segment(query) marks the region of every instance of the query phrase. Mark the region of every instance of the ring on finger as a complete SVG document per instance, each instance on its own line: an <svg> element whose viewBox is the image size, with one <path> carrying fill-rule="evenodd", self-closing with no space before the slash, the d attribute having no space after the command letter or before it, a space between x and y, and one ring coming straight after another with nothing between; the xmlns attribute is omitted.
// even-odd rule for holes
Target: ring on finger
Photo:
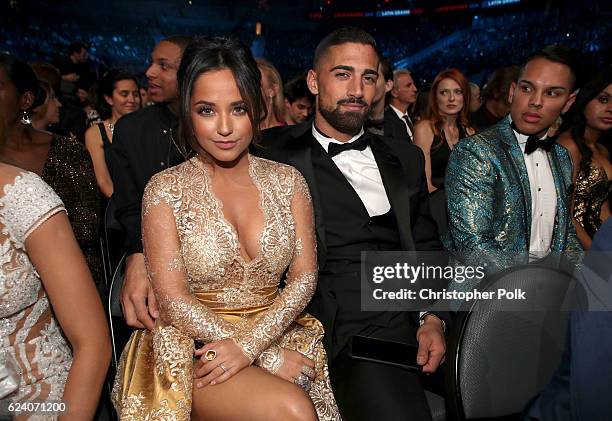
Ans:
<svg viewBox="0 0 612 421"><path fill-rule="evenodd" d="M316 373L314 369L306 365L303 365L301 372L302 373L310 378L314 378L316 375Z"/></svg>
<svg viewBox="0 0 612 421"><path fill-rule="evenodd" d="M223 363L219 364L218 367L222 369L224 372L225 373L229 370L225 367L224 367Z"/></svg>
<svg viewBox="0 0 612 421"><path fill-rule="evenodd" d="M216 351L212 349L209 349L205 354L205 359L209 361L213 361L216 357Z"/></svg>
<svg viewBox="0 0 612 421"><path fill-rule="evenodd" d="M301 387L303 389L307 392L310 390L312 382L309 377L304 374L300 374L294 381L294 383Z"/></svg>

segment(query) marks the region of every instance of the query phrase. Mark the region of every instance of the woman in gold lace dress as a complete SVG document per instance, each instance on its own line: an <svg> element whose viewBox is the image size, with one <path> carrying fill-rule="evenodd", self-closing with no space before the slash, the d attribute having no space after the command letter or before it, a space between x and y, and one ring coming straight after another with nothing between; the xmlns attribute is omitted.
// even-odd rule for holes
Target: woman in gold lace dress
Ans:
<svg viewBox="0 0 612 421"><path fill-rule="evenodd" d="M612 70L608 68L582 87L570 112L569 124L570 128L559 136L558 142L568 149L572 158L574 170L574 184L573 211L574 224L580 241L586 251L590 248L592 237L603 222L611 215L610 202L610 195L612 191L612 167L609 150L604 146L606 138L610 140L612 136Z"/></svg>
<svg viewBox="0 0 612 421"><path fill-rule="evenodd" d="M263 113L259 70L248 49L238 42L222 39L197 39L186 48L179 70L181 141L197 152L195 157L152 178L145 190L143 201L143 243L148 272L161 311L153 331L141 330L133 334L122 355L113 393L114 402L122 420L173 419L335 420L340 418L330 385L325 352L322 345L323 327L317 320L303 312L316 287L317 273L313 211L308 188L300 173L292 167L251 156L248 152L248 145L260 137L258 122ZM286 270L285 287L279 291L279 283ZM206 344L197 351L194 342Z"/></svg>

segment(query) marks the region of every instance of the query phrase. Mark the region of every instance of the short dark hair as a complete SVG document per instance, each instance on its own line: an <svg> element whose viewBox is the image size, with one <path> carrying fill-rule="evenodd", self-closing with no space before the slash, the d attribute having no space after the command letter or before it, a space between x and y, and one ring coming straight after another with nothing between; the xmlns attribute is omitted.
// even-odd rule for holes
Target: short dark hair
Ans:
<svg viewBox="0 0 612 421"><path fill-rule="evenodd" d="M112 95L117 83L122 80L132 80L138 88L138 82L135 76L125 69L119 68L113 68L105 72L100 80L98 87L98 110L102 119L110 118L112 112L111 108L104 98L105 96L112 97Z"/></svg>
<svg viewBox="0 0 612 421"><path fill-rule="evenodd" d="M577 77L576 69L577 63L577 56L576 52L569 48L562 45L549 45L526 59L521 66L519 76L523 73L528 63L536 59L544 59L556 63L562 64L566 66L570 69L571 78L570 85L574 87Z"/></svg>
<svg viewBox="0 0 612 421"><path fill-rule="evenodd" d="M348 43L357 43L371 46L375 51L377 55L379 54L376 42L374 38L369 33L362 29L354 27L343 27L327 35L317 46L314 54L313 67L316 69L321 59L328 51L331 47Z"/></svg>
<svg viewBox="0 0 612 421"><path fill-rule="evenodd" d="M191 100L195 83L202 74L216 70L229 69L232 73L241 96L246 105L247 113L253 127L253 142L257 144L261 140L260 120L265 117L265 105L261 89L261 74L249 48L237 40L217 37L195 37L184 50L177 76L179 83L179 141L184 152L191 149L197 152L203 152L195 137L191 115Z"/></svg>
<svg viewBox="0 0 612 421"><path fill-rule="evenodd" d="M181 52L183 52L191 41L195 38L194 37L187 35L172 35L168 37L167 37L162 40L163 41L169 42L178 46L181 50Z"/></svg>
<svg viewBox="0 0 612 421"><path fill-rule="evenodd" d="M295 101L301 98L307 98L309 101L314 102L314 97L308 88L306 80L304 76L298 76L285 84L284 93L285 99L291 104Z"/></svg>
<svg viewBox="0 0 612 421"><path fill-rule="evenodd" d="M42 61L37 61L30 64L31 67L39 80L46 82L52 87L56 94L59 94L61 85L61 78L60 71L53 65L49 63Z"/></svg>
<svg viewBox="0 0 612 421"><path fill-rule="evenodd" d="M77 41L69 44L68 49L68 54L69 56L73 54L74 53L78 53L83 49L87 49L88 47L87 45L81 42Z"/></svg>
<svg viewBox="0 0 612 421"><path fill-rule="evenodd" d="M392 81L394 77L394 67L391 61L387 58L381 54L379 56L379 61L382 75L383 75L385 82L390 81Z"/></svg>

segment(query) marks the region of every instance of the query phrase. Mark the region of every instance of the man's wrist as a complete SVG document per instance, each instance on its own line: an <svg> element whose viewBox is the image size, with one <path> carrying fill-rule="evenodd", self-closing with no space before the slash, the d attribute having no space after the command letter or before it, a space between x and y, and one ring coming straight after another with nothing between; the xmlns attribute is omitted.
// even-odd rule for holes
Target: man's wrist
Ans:
<svg viewBox="0 0 612 421"><path fill-rule="evenodd" d="M420 315L420 326L431 323L436 323L442 330L444 333L446 330L446 326L444 321L436 315L432 313L426 312Z"/></svg>

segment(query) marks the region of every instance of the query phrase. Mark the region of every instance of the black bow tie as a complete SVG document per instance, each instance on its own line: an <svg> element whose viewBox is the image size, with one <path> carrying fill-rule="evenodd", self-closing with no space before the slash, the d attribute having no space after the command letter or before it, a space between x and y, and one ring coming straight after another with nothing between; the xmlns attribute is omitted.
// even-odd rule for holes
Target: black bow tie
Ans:
<svg viewBox="0 0 612 421"><path fill-rule="evenodd" d="M544 139L540 139L537 135L529 135L524 150L524 154L529 155L539 148L543 149L546 152L550 152L556 141L556 138L553 136L548 136ZM522 134L516 127L513 122L511 125L512 129L518 133Z"/></svg>
<svg viewBox="0 0 612 421"><path fill-rule="evenodd" d="M555 142L555 137L548 137L541 139L535 135L530 135L527 140L524 153L527 155L529 155L535 151L536 149L540 148L547 152L550 152Z"/></svg>
<svg viewBox="0 0 612 421"><path fill-rule="evenodd" d="M366 149L370 142L368 136L363 135L351 143L348 142L340 144L332 142L329 143L328 148L328 153L330 157L332 157L341 153L348 150L357 150L362 151Z"/></svg>

